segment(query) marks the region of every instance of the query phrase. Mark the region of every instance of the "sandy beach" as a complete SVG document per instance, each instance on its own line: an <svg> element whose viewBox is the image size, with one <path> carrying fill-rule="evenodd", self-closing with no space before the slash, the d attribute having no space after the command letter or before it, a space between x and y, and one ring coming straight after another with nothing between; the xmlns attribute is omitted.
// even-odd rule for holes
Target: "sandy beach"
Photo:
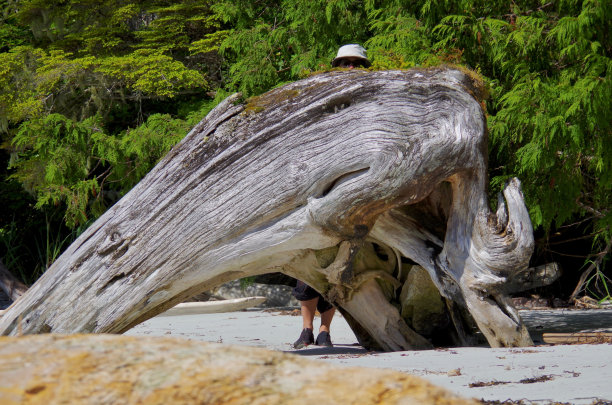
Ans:
<svg viewBox="0 0 612 405"><path fill-rule="evenodd" d="M561 329L568 332L589 330L612 331L612 311L525 311L522 315L537 345L533 347L494 349L482 347L443 349L386 353L370 352L361 347L345 320L337 314L332 324L333 349L311 346L301 350L294 350L291 345L300 333L301 319L290 309L250 309L245 311L211 314L167 316L163 314L145 322L128 331L126 335L168 336L233 345L253 346L286 352L338 365L387 368L417 375L463 396L490 401L504 401L543 404L556 402L574 404L591 404L598 400L612 403L612 344L544 345L539 342L542 333ZM568 322L559 322L560 316Z"/></svg>

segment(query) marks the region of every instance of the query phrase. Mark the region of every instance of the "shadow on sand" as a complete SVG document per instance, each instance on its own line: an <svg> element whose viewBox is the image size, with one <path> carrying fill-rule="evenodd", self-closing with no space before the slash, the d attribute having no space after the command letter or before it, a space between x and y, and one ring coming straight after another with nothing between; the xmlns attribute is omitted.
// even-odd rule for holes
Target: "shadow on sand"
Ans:
<svg viewBox="0 0 612 405"><path fill-rule="evenodd" d="M372 354L372 353L360 346L353 344L336 344L332 347L310 346L308 348L297 350L283 351L287 353L304 356L338 355L359 355Z"/></svg>

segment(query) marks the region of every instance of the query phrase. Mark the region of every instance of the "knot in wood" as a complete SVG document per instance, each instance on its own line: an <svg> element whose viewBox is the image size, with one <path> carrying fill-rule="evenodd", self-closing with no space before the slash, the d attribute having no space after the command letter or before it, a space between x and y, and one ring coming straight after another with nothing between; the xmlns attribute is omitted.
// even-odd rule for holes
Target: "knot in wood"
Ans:
<svg viewBox="0 0 612 405"><path fill-rule="evenodd" d="M119 249L119 247L126 241L122 237L120 233L115 231L108 235L105 241L96 251L100 256L105 256Z"/></svg>

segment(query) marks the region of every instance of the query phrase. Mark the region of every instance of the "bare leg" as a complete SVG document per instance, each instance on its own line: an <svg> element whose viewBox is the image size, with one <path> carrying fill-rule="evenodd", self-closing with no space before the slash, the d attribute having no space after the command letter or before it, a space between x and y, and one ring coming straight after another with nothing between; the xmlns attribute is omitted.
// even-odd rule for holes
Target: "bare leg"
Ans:
<svg viewBox="0 0 612 405"><path fill-rule="evenodd" d="M315 296L315 298L305 301L300 301L301 307L301 312L303 323L303 329L297 341L292 345L296 349L300 349L314 343L313 328L313 322L316 310L317 303L319 298Z"/></svg>
<svg viewBox="0 0 612 405"><path fill-rule="evenodd" d="M313 299L305 301L300 301L301 307L301 312L303 323L303 328L307 328L313 330L314 330L313 323L314 318L316 310L317 303L319 298L315 296Z"/></svg>
<svg viewBox="0 0 612 405"><path fill-rule="evenodd" d="M336 308L332 308L328 310L321 314L321 325L319 331L319 332L323 332L324 331L329 333L330 331L330 325L332 321Z"/></svg>

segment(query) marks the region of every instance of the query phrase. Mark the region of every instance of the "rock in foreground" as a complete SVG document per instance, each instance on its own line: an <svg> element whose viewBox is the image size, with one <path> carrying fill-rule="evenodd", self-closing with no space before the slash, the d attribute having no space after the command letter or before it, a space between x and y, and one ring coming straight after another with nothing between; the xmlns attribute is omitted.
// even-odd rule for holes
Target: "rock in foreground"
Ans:
<svg viewBox="0 0 612 405"><path fill-rule="evenodd" d="M358 368L343 368L286 354L259 349L189 341L173 338L155 338L112 335L41 335L36 336L0 338L0 404L54 404L58 403L99 404L169 404L301 404L314 403L339 404L475 404L475 401L463 399L420 378L389 370Z"/></svg>

